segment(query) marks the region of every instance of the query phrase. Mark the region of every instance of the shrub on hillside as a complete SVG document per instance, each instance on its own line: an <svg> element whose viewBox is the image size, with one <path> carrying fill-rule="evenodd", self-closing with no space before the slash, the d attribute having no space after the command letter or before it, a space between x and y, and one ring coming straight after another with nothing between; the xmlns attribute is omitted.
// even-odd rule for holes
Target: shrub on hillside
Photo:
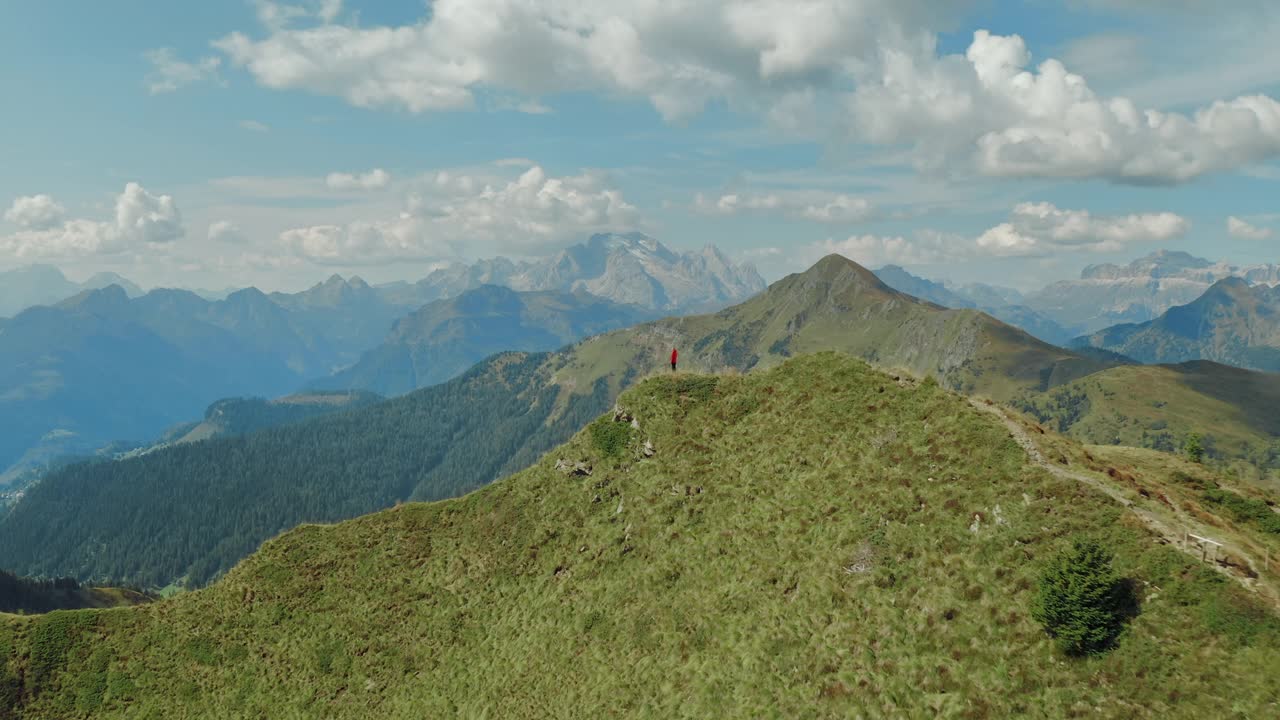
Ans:
<svg viewBox="0 0 1280 720"><path fill-rule="evenodd" d="M1129 583L1115 573L1110 552L1093 541L1077 540L1070 549L1055 556L1042 571L1031 614L1056 641L1062 652L1077 656L1104 652L1113 646L1125 622L1136 613L1136 598Z"/></svg>
<svg viewBox="0 0 1280 720"><path fill-rule="evenodd" d="M591 424L590 428L592 447L604 457L620 458L624 455L632 437L632 429L629 424L617 422L606 416L599 419Z"/></svg>
<svg viewBox="0 0 1280 720"><path fill-rule="evenodd" d="M1196 463L1202 463L1205 455L1205 451L1201 436L1197 433L1192 433L1187 437L1183 448L1183 452L1190 461Z"/></svg>

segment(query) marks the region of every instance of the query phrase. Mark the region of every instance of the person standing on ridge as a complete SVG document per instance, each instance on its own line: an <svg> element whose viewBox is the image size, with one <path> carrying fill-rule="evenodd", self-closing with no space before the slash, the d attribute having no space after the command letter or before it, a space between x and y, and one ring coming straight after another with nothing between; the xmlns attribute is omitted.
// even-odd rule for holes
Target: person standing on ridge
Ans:
<svg viewBox="0 0 1280 720"><path fill-rule="evenodd" d="M670 360L672 372L675 372L677 367L678 353L677 349L673 348L671 353Z"/></svg>

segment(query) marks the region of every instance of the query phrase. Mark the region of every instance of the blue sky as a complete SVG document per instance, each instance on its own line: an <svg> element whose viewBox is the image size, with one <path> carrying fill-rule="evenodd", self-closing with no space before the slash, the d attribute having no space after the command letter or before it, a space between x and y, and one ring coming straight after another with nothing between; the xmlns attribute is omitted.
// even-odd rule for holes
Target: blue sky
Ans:
<svg viewBox="0 0 1280 720"><path fill-rule="evenodd" d="M1086 0L959 3L939 0L708 0L683 4L508 0L224 2L196 4L131 0L115 3L9 3L0 9L0 79L8 98L0 160L0 270L40 261L57 264L73 277L111 269L148 286L302 288L336 271L378 281L417 277L442 259L546 254L598 231L639 228L680 250L713 242L735 257L753 260L770 281L835 250L873 267L894 261L929 276L1033 288L1096 262L1122 262L1164 246L1242 264L1276 262L1280 212L1280 46L1280 13L1266 2L1240 0L1230 12L1198 0Z"/></svg>

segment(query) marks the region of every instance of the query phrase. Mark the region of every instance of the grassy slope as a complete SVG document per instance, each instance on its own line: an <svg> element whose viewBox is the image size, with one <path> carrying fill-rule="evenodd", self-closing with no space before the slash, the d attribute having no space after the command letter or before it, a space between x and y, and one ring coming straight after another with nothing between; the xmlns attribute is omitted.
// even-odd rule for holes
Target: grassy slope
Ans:
<svg viewBox="0 0 1280 720"><path fill-rule="evenodd" d="M1004 429L943 389L894 380L848 358L825 353L792 361L773 371L717 379L685 375L648 380L621 398L642 428L636 434L608 418L514 477L453 501L407 505L333 526L303 526L271 541L211 588L135 609L59 614L0 625L0 665L27 678L23 717L504 717L1070 717L1270 717L1277 713L1280 625L1236 586L1149 539L1109 499L1032 467ZM1027 612L1040 562L1081 532L1114 546L1120 570L1139 581L1144 607L1114 654L1098 660L1062 662ZM602 458L595 434L630 440L619 459ZM554 468L560 458L593 464L591 477L567 476ZM643 438L657 450L648 460L637 451Z"/></svg>
<svg viewBox="0 0 1280 720"><path fill-rule="evenodd" d="M1163 436L1166 450L1180 448L1188 433L1202 433L1211 444L1211 455L1226 460L1246 458L1264 466L1271 462L1266 454L1280 436L1280 416L1273 411L1280 403L1280 376L1242 370L1206 362L1197 362L1174 366L1123 366L1097 373L1046 393L1024 397L1014 403L1056 429L1088 443L1145 447L1157 446Z"/></svg>

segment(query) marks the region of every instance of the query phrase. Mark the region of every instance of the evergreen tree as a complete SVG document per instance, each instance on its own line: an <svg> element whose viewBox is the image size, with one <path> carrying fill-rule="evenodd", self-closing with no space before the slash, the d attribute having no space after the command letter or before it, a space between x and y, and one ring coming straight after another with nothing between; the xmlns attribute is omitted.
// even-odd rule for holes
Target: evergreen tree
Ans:
<svg viewBox="0 0 1280 720"><path fill-rule="evenodd" d="M1183 449L1184 453L1189 460L1196 463L1202 463L1205 452L1203 442L1201 436L1197 433L1191 433L1186 439Z"/></svg>
<svg viewBox="0 0 1280 720"><path fill-rule="evenodd" d="M1119 634L1135 603L1126 583L1113 570L1111 553L1096 543L1086 540L1077 540L1070 549L1054 557L1042 572L1031 615L1041 623L1065 653L1078 656L1102 652L1110 648Z"/></svg>

